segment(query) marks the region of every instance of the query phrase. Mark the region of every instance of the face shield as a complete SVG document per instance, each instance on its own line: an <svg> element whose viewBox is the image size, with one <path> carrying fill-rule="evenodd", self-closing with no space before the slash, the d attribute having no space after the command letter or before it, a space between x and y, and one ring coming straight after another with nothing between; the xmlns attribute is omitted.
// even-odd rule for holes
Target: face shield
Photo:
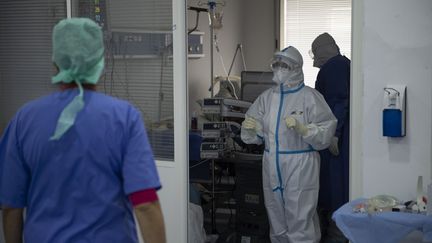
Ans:
<svg viewBox="0 0 432 243"><path fill-rule="evenodd" d="M281 70L289 72L294 70L296 67L296 65L292 63L288 63L287 60L282 60L285 58L279 57L274 57L270 65L271 70L273 71L281 69Z"/></svg>
<svg viewBox="0 0 432 243"><path fill-rule="evenodd" d="M289 47L280 52L276 52L271 62L270 67L274 74L273 79L277 84L286 84L292 86L302 82L303 80L303 76L301 68L302 60L301 56L296 49L292 47Z"/></svg>

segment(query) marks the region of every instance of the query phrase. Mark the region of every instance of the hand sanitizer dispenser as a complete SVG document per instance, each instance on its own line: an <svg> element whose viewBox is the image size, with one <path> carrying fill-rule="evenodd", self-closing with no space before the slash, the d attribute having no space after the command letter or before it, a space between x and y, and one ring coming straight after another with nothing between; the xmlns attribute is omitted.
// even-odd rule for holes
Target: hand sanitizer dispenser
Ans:
<svg viewBox="0 0 432 243"><path fill-rule="evenodd" d="M406 134L406 85L389 85L384 88L383 121L382 125L383 127L383 136L392 137L404 137Z"/></svg>

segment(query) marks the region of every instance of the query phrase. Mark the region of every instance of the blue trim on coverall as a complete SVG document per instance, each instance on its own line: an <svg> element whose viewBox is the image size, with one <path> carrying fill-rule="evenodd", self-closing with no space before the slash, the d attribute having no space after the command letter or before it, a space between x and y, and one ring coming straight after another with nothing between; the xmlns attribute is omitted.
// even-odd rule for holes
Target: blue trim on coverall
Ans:
<svg viewBox="0 0 432 243"><path fill-rule="evenodd" d="M283 91L283 87L281 84L281 91L284 95L285 94L295 93L299 91L304 87L305 87L305 85L303 82L299 87L293 90L291 90Z"/></svg>
<svg viewBox="0 0 432 243"><path fill-rule="evenodd" d="M282 177L280 169L279 156L281 152L279 149L279 133L278 135L279 130L280 122L282 107L283 107L284 95L285 94L295 93L299 91L305 86L303 82L299 87L293 90L284 91L283 88L283 84L280 84L280 101L277 119L276 129L275 133L276 153L276 165L278 178L279 182L279 186L273 189L273 193L274 192L278 190L280 191L281 197L285 205L285 201L283 195L283 191L284 189L282 185ZM283 151L282 153L288 152L289 151ZM303 153L306 152L304 149Z"/></svg>
<svg viewBox="0 0 432 243"><path fill-rule="evenodd" d="M279 186L272 190L274 191L279 190L281 195L281 197L285 205L285 203L283 195L283 190L284 188L282 186L282 178L280 170L279 155L279 138L278 134L280 123L281 112L282 110L284 97L283 86L284 85L280 84L280 101L277 119L276 129L275 134L276 154L276 165L278 178L279 182Z"/></svg>
<svg viewBox="0 0 432 243"><path fill-rule="evenodd" d="M311 148L310 149L300 150L284 151L279 151L279 154L298 154L312 152L316 151L315 149ZM268 153L271 152L267 149L263 150Z"/></svg>

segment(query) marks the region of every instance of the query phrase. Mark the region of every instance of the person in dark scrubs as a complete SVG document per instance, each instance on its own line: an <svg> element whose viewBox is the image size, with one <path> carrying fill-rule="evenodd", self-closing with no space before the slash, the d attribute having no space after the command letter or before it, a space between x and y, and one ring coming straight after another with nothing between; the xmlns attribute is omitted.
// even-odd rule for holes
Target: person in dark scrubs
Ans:
<svg viewBox="0 0 432 243"><path fill-rule="evenodd" d="M320 179L320 186L318 206L321 224L321 229L322 235L321 242L329 243L338 242L348 242L339 230L331 218L332 213L344 204L349 201L349 106L350 84L350 60L346 57L340 54L339 48L332 36L327 33L323 33L316 38L312 44L311 54L313 55L313 65L320 69L316 81L315 88L322 94L338 121L337 128L330 147L326 150L320 151L321 158Z"/></svg>

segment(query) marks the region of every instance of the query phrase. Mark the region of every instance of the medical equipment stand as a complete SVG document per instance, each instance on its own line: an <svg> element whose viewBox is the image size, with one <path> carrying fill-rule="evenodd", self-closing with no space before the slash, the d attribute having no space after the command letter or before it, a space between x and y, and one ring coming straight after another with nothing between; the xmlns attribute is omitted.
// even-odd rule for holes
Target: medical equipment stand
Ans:
<svg viewBox="0 0 432 243"><path fill-rule="evenodd" d="M239 43L236 48L234 56L229 69L228 74L228 78L230 75L235 61L236 55L237 57L238 52L240 52L242 58L243 66L244 70L242 71L247 71L246 68L245 60L243 52L243 47L241 43Z"/></svg>
<svg viewBox="0 0 432 243"><path fill-rule="evenodd" d="M210 19L209 17L210 25L210 66L211 64L210 71L210 76L211 87L210 85L211 93L211 98L215 97L214 96L214 86L213 82L214 72L214 49L213 51L214 45L214 19L211 17L215 14L216 2L211 0L207 3L209 4L209 9ZM211 226L212 232L213 234L217 233L216 226L216 214L215 209L216 211L215 190L215 161L213 158L211 162L212 180L212 200L211 221Z"/></svg>
<svg viewBox="0 0 432 243"><path fill-rule="evenodd" d="M214 72L214 52L213 47L214 49L214 21L213 16L215 16L216 6L217 4L221 4L224 5L224 3L220 2L215 1L217 0L208 0L206 4L207 4L209 9L208 12L210 16L209 20L210 22L210 81L211 85L210 88L211 94L211 98L215 97L214 96L214 86L213 82ZM217 233L216 228L216 221L215 216L216 216L215 212L216 208L215 195L215 160L213 159L211 163L212 169L212 213L211 217L212 229L212 233ZM202 4L201 0L198 4L198 6Z"/></svg>
<svg viewBox="0 0 432 243"><path fill-rule="evenodd" d="M216 226L216 211L215 192L215 161L213 158L211 163L212 165L212 202L211 219L211 224L212 232L213 234L217 233Z"/></svg>
<svg viewBox="0 0 432 243"><path fill-rule="evenodd" d="M214 96L214 86L213 82L214 72L214 62L213 58L214 54L213 47L214 49L214 42L213 44L214 38L214 32L212 24L213 26L213 22L211 19L210 36L211 34L210 45L210 60L211 64L210 73L211 79L210 77L211 87L210 85L211 93L211 98L215 97Z"/></svg>

